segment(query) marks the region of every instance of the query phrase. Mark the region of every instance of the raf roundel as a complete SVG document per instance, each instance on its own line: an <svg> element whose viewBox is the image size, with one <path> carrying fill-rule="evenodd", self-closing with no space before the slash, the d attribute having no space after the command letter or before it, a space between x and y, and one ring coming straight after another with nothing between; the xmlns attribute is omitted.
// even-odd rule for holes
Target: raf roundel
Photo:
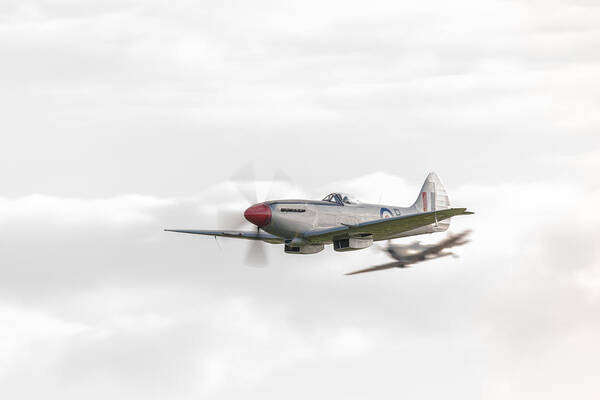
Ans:
<svg viewBox="0 0 600 400"><path fill-rule="evenodd" d="M390 209L384 207L380 209L380 218L389 218L393 217L393 214Z"/></svg>

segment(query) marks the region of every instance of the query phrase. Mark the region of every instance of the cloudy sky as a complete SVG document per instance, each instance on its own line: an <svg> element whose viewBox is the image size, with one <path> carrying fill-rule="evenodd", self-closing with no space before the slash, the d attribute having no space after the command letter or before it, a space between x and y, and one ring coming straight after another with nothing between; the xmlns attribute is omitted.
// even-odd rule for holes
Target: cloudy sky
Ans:
<svg viewBox="0 0 600 400"><path fill-rule="evenodd" d="M10 399L112 399L363 398L550 399L597 399L600 393L600 214L592 210L600 203L600 27L600 4L595 0L427 1L241 1L5 0L0 3L0 327L0 397ZM217 210L243 210L247 205L228 178L249 163L255 167L260 197L268 193L273 174L280 169L293 180L274 185L283 196L318 198L334 190L348 191L365 201L409 205L429 170L438 172L454 205L469 207L476 215L454 219L450 230L474 229L473 242L459 250L462 258L437 260L412 269L345 277L343 273L386 260L375 249L336 255L330 248L314 256L285 256L280 246L268 246L268 268L245 267L246 242L168 234L162 228L217 228Z"/></svg>

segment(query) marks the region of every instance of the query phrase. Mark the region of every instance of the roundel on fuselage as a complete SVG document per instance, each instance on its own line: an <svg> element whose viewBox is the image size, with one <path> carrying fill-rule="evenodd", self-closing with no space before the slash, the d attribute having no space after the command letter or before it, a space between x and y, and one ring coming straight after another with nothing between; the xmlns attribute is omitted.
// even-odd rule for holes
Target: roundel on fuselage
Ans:
<svg viewBox="0 0 600 400"><path fill-rule="evenodd" d="M393 214L390 209L384 207L380 209L380 218L389 218L393 217Z"/></svg>

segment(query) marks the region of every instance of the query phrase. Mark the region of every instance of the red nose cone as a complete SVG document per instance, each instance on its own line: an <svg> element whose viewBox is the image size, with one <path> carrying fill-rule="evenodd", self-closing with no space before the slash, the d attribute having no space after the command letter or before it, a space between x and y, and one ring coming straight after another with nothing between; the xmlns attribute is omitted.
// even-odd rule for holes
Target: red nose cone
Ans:
<svg viewBox="0 0 600 400"><path fill-rule="evenodd" d="M248 221L254 224L259 227L267 226L270 223L272 214L269 206L265 204L257 204L250 207L245 211L244 216Z"/></svg>

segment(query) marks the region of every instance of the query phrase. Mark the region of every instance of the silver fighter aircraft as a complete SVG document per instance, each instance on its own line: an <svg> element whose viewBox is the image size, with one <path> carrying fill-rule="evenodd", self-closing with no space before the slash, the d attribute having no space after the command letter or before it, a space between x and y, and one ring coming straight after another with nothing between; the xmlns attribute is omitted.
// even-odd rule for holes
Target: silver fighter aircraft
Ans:
<svg viewBox="0 0 600 400"><path fill-rule="evenodd" d="M414 264L424 261L447 256L451 256L458 257L455 253L443 250L450 248L463 245L469 242L465 237L472 231L468 230L457 234L448 234L448 237L437 243L433 244L422 244L418 241L411 244L393 244L389 243L387 247L381 249L390 255L395 261L388 263L356 271L345 274L352 275L361 273L377 271L395 268L406 268Z"/></svg>
<svg viewBox="0 0 600 400"><path fill-rule="evenodd" d="M414 203L407 207L362 203L348 194L335 192L328 195L320 201L310 200L272 200L252 205L244 213L244 217L257 227L255 231L230 230L205 230L167 229L166 231L253 240L258 243L284 244L284 251L289 254L310 254L322 251L325 245L333 244L333 249L338 252L358 250L370 247L374 241L386 240L415 235L446 231L450 224L450 218L454 216L472 214L464 208L451 208L447 194L437 175L432 172L427 177Z"/></svg>

